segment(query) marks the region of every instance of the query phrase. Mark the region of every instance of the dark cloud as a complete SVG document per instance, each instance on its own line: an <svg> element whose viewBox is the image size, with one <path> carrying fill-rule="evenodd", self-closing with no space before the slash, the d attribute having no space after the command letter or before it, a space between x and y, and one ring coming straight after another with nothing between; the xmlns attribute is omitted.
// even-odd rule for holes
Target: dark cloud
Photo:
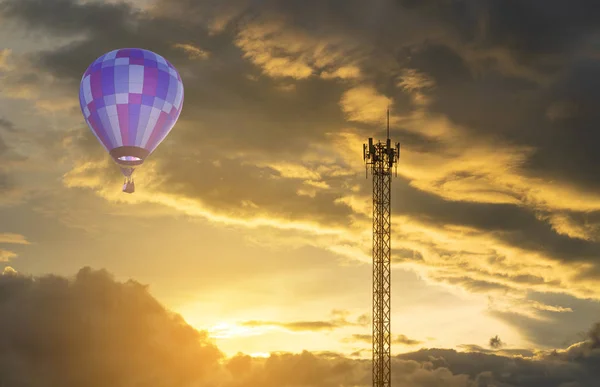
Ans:
<svg viewBox="0 0 600 387"><path fill-rule="evenodd" d="M337 192L318 191L312 196L299 196L298 191L311 188L304 183L311 177L288 178L272 167L261 167L247 163L242 159L220 159L218 165L213 164L213 160L219 160L218 152L212 153L214 158L210 157L210 153L194 159L183 160L175 154L179 150L165 150L164 159L159 168L162 175L166 177L165 186L168 191L190 198L201 197L205 203L215 210L229 208L247 216L258 213L264 212L281 219L317 221L321 224L345 225L353 211L346 204L332 205L339 196ZM190 168L203 171L194 179L190 179Z"/></svg>
<svg viewBox="0 0 600 387"><path fill-rule="evenodd" d="M402 334L395 337L392 342L394 344L400 344L410 346L418 345L424 343L421 341L409 338L405 335L402 335Z"/></svg>
<svg viewBox="0 0 600 387"><path fill-rule="evenodd" d="M464 344L457 347L468 352L474 352L493 355L499 356L512 357L520 357L531 358L535 356L535 351L528 349L511 348L501 349L488 349L478 345L474 344Z"/></svg>
<svg viewBox="0 0 600 387"><path fill-rule="evenodd" d="M532 146L537 150L526 165L527 173L550 180L569 182L590 190L596 190L600 185L594 167L599 161L594 146L599 141L596 128L600 123L600 119L594 107L598 98L598 44L595 37L600 28L597 17L600 13L599 5L585 0L566 3L559 1L540 2L536 1L508 2L496 0L455 2L449 1L430 1L411 5L412 9L437 20L450 31L470 30L470 34L455 34L462 38L453 44L431 40L413 49L410 53L409 65L431 76L437 82L432 110L446 115L454 122L469 128L475 135L496 136L517 144ZM510 64L524 68L513 70L512 75L497 69ZM542 85L531 77L535 74L545 77ZM475 66L473 57L482 62ZM400 6L412 3L399 1ZM462 12L454 12L458 6Z"/></svg>
<svg viewBox="0 0 600 387"><path fill-rule="evenodd" d="M600 157L594 145L600 141L600 135L597 128L600 123L600 117L596 108L600 95L598 77L600 73L600 61L596 58L584 58L566 68L561 76L542 97L541 102L545 110L538 113L537 127L531 130L531 136L524 136L523 140L536 145L538 149L526 166L533 172L545 178L571 182L588 190L597 190L600 186L600 180L595 172L594 166L600 164Z"/></svg>
<svg viewBox="0 0 600 387"><path fill-rule="evenodd" d="M10 167L13 162L20 159L6 142L2 135L2 129L12 130L13 126L12 122L6 120L0 119L0 203L4 202L10 196L16 191L18 185L12 172Z"/></svg>
<svg viewBox="0 0 600 387"><path fill-rule="evenodd" d="M107 385L126 386L142 383L164 386L185 385L199 378L209 378L221 356L219 350L207 340L206 334L194 330L179 317L165 310L147 291L146 287L135 282L117 283L106 272L82 269L73 280L55 276L48 276L33 278L16 275L0 276L0 356L3 360L0 366L0 383L13 386L46 386L51 385L74 386L103 386Z"/></svg>
<svg viewBox="0 0 600 387"><path fill-rule="evenodd" d="M553 59L558 60L564 60L565 54L568 55L591 34L599 30L599 26L596 18L600 13L600 8L597 3L581 0L572 1L568 5L558 0L540 2L533 0L518 2L507 2L500 0L484 1L487 19L483 28L484 44L494 47L498 46L507 48L518 58L526 63L537 63L541 66L551 64Z"/></svg>
<svg viewBox="0 0 600 387"><path fill-rule="evenodd" d="M8 146L5 142L1 136L0 139L0 156L7 152L8 150Z"/></svg>
<svg viewBox="0 0 600 387"><path fill-rule="evenodd" d="M16 273L0 276L0 356L3 360L0 366L0 382L12 386L32 387L53 385L70 386L87 385L91 386L110 385L124 387L148 383L160 387L180 387L192 385L207 385L225 387L300 385L314 387L365 386L370 384L371 364L366 360L352 360L336 353L272 354L268 359L258 359L242 354L225 359L204 333L191 328L180 317L169 312L149 295L147 287L131 280L123 283L114 281L106 272L85 268L71 279L56 276L28 277ZM595 355L597 327L585 342L540 360L517 358L479 353L460 353L452 350L426 349L394 357L392 375L394 385L407 387L478 386L482 381L517 387L559 387L563 383L577 383L581 386L592 387L597 379L600 358Z"/></svg>
<svg viewBox="0 0 600 387"><path fill-rule="evenodd" d="M124 26L128 25L132 19L128 17L129 12L133 13L132 9L124 3L111 3L89 2L84 4L68 0L54 0L49 2L41 0L29 0L24 2L18 1L4 1L0 9L4 15L10 18L18 18L27 23L27 26L33 29L48 28L57 34L68 35L75 33L88 32L92 33L105 29L107 25L111 25L117 29L112 31L116 33ZM55 23L58 19L61 23Z"/></svg>
<svg viewBox="0 0 600 387"><path fill-rule="evenodd" d="M14 129L14 123L4 118L0 117L0 161L5 161L10 148L3 138L2 133L3 131L12 132ZM1 168L4 165L0 165Z"/></svg>
<svg viewBox="0 0 600 387"><path fill-rule="evenodd" d="M596 349L600 348L600 323L596 323L589 332L589 340L591 347L591 349Z"/></svg>
<svg viewBox="0 0 600 387"><path fill-rule="evenodd" d="M588 37L599 29L596 17L600 12L600 8L595 4L585 0L577 0L567 4L558 0L542 2L531 0L516 2L507 2L500 0L466 1L455 1L439 0L425 1L399 0L395 2L402 8L410 9L417 12L424 17L433 20L440 25L464 46L470 46L480 51L496 49L503 49L519 64L531 67L540 72L548 72L557 71L557 65L582 44Z"/></svg>
<svg viewBox="0 0 600 387"><path fill-rule="evenodd" d="M19 138L17 130L14 123L7 119L0 117L0 207L9 204L13 204L22 200L25 195L22 182L19 179L20 168L27 159L27 157L17 151L12 141Z"/></svg>
<svg viewBox="0 0 600 387"><path fill-rule="evenodd" d="M1 170L0 171L0 193L6 193L13 190L15 187L15 183L13 177L7 173L6 173Z"/></svg>
<svg viewBox="0 0 600 387"><path fill-rule="evenodd" d="M0 117L0 128L10 131L13 131L15 126L13 122L9 120L2 117ZM1 150L1 146L0 148Z"/></svg>
<svg viewBox="0 0 600 387"><path fill-rule="evenodd" d="M317 221L331 225L347 224L352 211L346 204L334 204L339 192L318 190L310 195L299 195L299 191L316 191L303 182L309 178L288 179L272 168L257 166L247 162L247 155L271 163L293 162L312 146L326 141L326 133L343 126L344 122L338 104L343 88L335 83L312 79L298 83L292 93L278 90L279 82L268 77L261 77L256 68L247 61L229 38L210 36L204 25L190 24L148 13L139 13L125 4L79 4L66 0L56 2L10 1L4 3L2 9L4 14L24 22L32 28L47 30L60 34L78 31L86 34L84 39L51 51L37 53L34 57L37 66L67 82L73 95L77 95L81 75L88 65L103 52L123 46L140 46L157 51L169 58L182 73L186 86L185 106L180 121L161 149L151 159L159 161L158 170L165 180L162 186L166 192L194 199L201 198L203 203L217 212L225 210L238 215L264 213L284 219ZM211 52L210 60L193 60L173 45L183 42L201 47ZM80 150L102 157L95 139L88 133L79 144ZM343 179L332 180L329 184L341 185ZM69 15L69 21L63 22L64 15ZM105 25L114 26L107 32Z"/></svg>
<svg viewBox="0 0 600 387"><path fill-rule="evenodd" d="M594 367L593 363L589 363L590 357L582 358L578 361L557 361L549 360L541 361L517 357L501 356L476 352L462 353L453 350L433 349L424 349L417 352L399 355L397 359L408 359L420 362L428 362L433 369L445 368L451 370L455 374L464 374L473 379L487 379L488 385L535 387L549 386L560 387L569 383L589 387L594 386L598 371ZM593 360L597 366L597 359Z"/></svg>
<svg viewBox="0 0 600 387"><path fill-rule="evenodd" d="M177 129L170 138L178 139L178 145L195 144L189 149L179 151L184 155L174 162L182 164L187 156L204 149L250 150L267 151L276 154L297 154L315 141L323 141L326 130L343 125L343 119L338 103L342 89L331 84L326 87L317 80L309 80L297 86L293 93L284 93L277 88L278 82L266 77L249 77L258 73L229 38L210 36L205 26L198 23L182 25L181 21L137 11L124 3L115 4L93 3L80 4L67 0L45 2L35 1L6 1L0 10L7 16L23 21L30 27L59 33L86 33L86 38L78 42L35 55L39 67L54 74L71 83L72 92L75 96L81 76L89 64L104 52L121 47L135 46L154 50L169 58L181 72L186 86L185 106ZM175 47L177 43L196 45L211 52L211 61L191 60L184 51ZM206 138L211 138L210 146L205 142ZM113 26L108 32L105 25Z"/></svg>

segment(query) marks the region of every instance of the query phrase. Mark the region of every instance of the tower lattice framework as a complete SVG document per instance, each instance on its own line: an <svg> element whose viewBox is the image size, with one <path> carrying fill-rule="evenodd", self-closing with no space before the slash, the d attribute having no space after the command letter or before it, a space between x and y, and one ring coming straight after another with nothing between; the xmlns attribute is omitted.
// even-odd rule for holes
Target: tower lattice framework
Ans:
<svg viewBox="0 0 600 387"><path fill-rule="evenodd" d="M379 142L374 144L373 139L369 137L368 144L363 144L363 154L367 169L367 177L370 166L373 182L373 234L372 255L373 259L372 306L372 387L391 387L391 329L390 325L391 303L391 191L392 170L398 165L400 146L397 142L393 148L389 136L389 110L387 120L387 139L385 143Z"/></svg>

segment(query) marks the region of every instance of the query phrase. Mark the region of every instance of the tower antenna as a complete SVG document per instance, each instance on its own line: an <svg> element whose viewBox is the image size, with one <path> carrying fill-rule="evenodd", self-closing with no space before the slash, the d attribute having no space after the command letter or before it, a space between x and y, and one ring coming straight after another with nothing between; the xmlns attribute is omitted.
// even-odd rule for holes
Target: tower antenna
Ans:
<svg viewBox="0 0 600 387"><path fill-rule="evenodd" d="M388 105L387 112L387 139L391 138L390 137L389 119L390 116L389 115L389 107Z"/></svg>
<svg viewBox="0 0 600 387"><path fill-rule="evenodd" d="M399 159L400 151L400 144L396 142L395 147L391 147L391 141L389 137L389 107L387 113L387 138L385 143L379 142L373 144L373 138L368 138L368 144L363 144L363 155L366 166L370 168L373 178L373 231L372 254L373 259L372 310L373 317L372 328L372 387L391 387L391 381L391 273L391 190L392 168L396 167Z"/></svg>

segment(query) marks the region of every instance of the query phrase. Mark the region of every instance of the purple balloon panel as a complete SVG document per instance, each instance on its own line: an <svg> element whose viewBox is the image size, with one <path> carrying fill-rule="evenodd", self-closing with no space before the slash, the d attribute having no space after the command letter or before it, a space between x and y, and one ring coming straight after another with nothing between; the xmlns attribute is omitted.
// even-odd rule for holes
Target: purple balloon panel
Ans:
<svg viewBox="0 0 600 387"><path fill-rule="evenodd" d="M107 151L123 146L133 146L143 148L151 153L168 134L176 122L181 112L184 96L184 89L180 75L171 63L159 55L147 50L131 48L112 51L100 57L90 65L84 74L80 86L80 105L87 124Z"/></svg>

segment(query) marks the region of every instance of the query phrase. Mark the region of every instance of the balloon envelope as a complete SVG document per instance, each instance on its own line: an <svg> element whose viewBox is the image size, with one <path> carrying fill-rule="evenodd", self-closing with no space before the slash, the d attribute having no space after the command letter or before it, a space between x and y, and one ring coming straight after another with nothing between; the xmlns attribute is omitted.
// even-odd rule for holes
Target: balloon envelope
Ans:
<svg viewBox="0 0 600 387"><path fill-rule="evenodd" d="M184 97L183 83L179 74L173 65L161 56L150 51L136 48L126 48L112 51L100 57L90 65L84 74L80 86L80 105L87 124L101 143L120 166L131 168L141 164L149 154L153 152L171 130L180 115Z"/></svg>

